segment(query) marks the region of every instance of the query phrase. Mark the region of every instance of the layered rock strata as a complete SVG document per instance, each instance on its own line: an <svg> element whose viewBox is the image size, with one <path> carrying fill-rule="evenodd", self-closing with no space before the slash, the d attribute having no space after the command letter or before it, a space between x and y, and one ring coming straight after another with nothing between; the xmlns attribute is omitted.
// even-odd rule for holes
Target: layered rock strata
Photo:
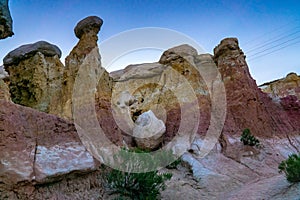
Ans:
<svg viewBox="0 0 300 200"><path fill-rule="evenodd" d="M25 107L1 100L0 103L0 189L0 199L45 199L49 198L64 199L70 198L79 199L90 197L92 192L95 197L92 187L97 188L97 192L101 197L101 180L96 178L97 174L96 170L99 164L87 151L80 141L75 128L73 124L55 116L40 112L30 108ZM87 186L80 183L82 180ZM95 173L93 175L88 173Z"/></svg>

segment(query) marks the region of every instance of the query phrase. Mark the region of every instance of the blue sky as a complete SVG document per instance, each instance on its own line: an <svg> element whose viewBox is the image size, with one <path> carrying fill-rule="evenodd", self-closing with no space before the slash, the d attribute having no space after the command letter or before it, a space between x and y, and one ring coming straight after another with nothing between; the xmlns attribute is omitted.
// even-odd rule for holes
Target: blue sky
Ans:
<svg viewBox="0 0 300 200"><path fill-rule="evenodd" d="M253 77L257 80L258 84L280 78L293 71L300 74L300 61L299 57L300 49L300 1L290 1L225 1L197 1L165 0L161 1L153 0L136 1L110 0L103 1L97 0L15 0L10 0L9 4L14 24L13 24L15 36L4 40L0 40L0 65L4 56L10 51L23 44L31 43L41 40L45 40L60 47L63 53L63 58L67 56L78 40L73 33L74 27L78 21L87 16L92 15L100 16L104 21L99 37L99 43L121 32L135 28L150 27L159 27L171 29L182 33L192 38L205 49L208 53L212 53L213 49L224 37L237 37L243 50L248 58L248 64ZM148 52L149 56L145 55L145 62L156 61L155 53ZM288 46L274 53L264 54L285 46ZM143 59L137 59L138 62L143 62Z"/></svg>

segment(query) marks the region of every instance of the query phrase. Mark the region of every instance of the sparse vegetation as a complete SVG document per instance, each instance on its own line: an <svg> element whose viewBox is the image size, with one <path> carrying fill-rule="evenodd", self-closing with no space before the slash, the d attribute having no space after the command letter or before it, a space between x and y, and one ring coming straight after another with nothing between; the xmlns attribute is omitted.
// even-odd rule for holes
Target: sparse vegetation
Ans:
<svg viewBox="0 0 300 200"><path fill-rule="evenodd" d="M181 164L181 158L179 158L173 162L165 167L168 169L176 169L179 164Z"/></svg>
<svg viewBox="0 0 300 200"><path fill-rule="evenodd" d="M278 167L280 173L285 173L286 177L288 181L293 183L294 182L300 182L300 152L299 155L293 154L289 156L287 160L281 162L279 166Z"/></svg>
<svg viewBox="0 0 300 200"><path fill-rule="evenodd" d="M161 191L165 189L165 181L171 179L172 175L171 173L160 173L156 170L147 172L135 173L129 171L129 172L120 171L115 169L110 169L105 178L107 183L108 188L110 189L112 194L117 194L118 197L115 199L125 199L142 200L146 199L147 200L153 200L157 199ZM132 162L136 165L134 156L126 159L127 156L121 152L120 153L121 157ZM132 150L130 151L137 153L146 153L139 149ZM158 161L148 160L152 158L150 157L146 157L147 161L150 163L156 164L154 163Z"/></svg>
<svg viewBox="0 0 300 200"><path fill-rule="evenodd" d="M251 134L250 129L246 128L247 129L244 129L243 133L242 133L240 141L243 142L244 145L254 146L258 146L260 145L260 141L254 136Z"/></svg>

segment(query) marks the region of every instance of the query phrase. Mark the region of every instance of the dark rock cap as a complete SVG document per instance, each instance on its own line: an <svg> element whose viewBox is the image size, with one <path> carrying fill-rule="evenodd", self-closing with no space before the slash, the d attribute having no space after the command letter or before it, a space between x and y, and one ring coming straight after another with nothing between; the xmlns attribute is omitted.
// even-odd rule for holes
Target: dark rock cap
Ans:
<svg viewBox="0 0 300 200"><path fill-rule="evenodd" d="M58 55L60 59L61 55L61 50L55 45L49 43L45 41L38 41L40 42L35 42L37 43L23 45L14 50L10 52L5 56L3 60L4 66L9 66L15 64L17 64L22 60L29 58L33 56L38 52L39 52L45 55L46 56L53 56Z"/></svg>
<svg viewBox="0 0 300 200"><path fill-rule="evenodd" d="M76 37L80 39L84 33L87 33L91 31L95 32L95 34L98 34L103 23L103 20L100 18L96 16L90 16L85 18L79 22L77 24L74 30Z"/></svg>

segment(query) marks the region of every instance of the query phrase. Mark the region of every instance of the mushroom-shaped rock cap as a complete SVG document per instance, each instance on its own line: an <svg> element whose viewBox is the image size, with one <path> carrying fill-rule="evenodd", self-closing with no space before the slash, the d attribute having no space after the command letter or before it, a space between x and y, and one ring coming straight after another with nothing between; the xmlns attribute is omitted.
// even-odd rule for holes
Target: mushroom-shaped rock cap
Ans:
<svg viewBox="0 0 300 200"><path fill-rule="evenodd" d="M33 56L38 52L39 52L45 55L46 56L53 56L58 55L60 59L61 55L61 51L57 46L44 41L38 41L40 42L35 42L37 43L23 45L14 50L10 52L5 56L3 60L4 66L9 66L15 64L17 65L21 60L24 60Z"/></svg>
<svg viewBox="0 0 300 200"><path fill-rule="evenodd" d="M100 18L96 16L89 16L80 21L76 26L74 30L76 37L80 39L84 33L88 33L88 32L92 31L96 34L98 34L103 23L103 20Z"/></svg>

